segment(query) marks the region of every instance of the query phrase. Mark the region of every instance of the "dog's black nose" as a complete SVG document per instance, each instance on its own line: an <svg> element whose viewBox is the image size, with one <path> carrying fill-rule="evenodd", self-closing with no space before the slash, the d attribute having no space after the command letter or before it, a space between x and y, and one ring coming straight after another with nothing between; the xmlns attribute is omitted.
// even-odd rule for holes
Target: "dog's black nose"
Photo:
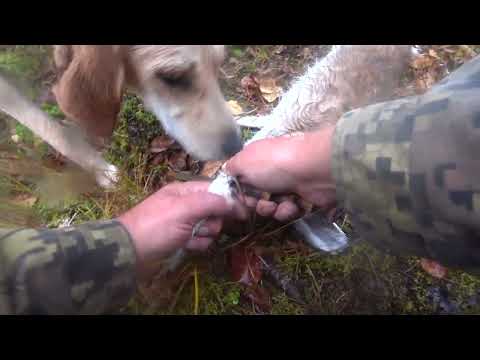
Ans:
<svg viewBox="0 0 480 360"><path fill-rule="evenodd" d="M231 132L226 138L226 140L222 146L222 150L224 154L226 157L230 157L242 150L243 146L243 142L239 135L235 132Z"/></svg>

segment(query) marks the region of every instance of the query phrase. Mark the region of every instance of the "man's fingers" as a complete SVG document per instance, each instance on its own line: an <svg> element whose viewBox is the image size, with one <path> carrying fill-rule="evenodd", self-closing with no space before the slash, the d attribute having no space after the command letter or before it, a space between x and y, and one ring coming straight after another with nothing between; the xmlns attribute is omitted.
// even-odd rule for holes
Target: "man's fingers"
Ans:
<svg viewBox="0 0 480 360"><path fill-rule="evenodd" d="M245 204L248 208L255 209L259 200L259 199L254 197L248 196L244 196L245 202Z"/></svg>
<svg viewBox="0 0 480 360"><path fill-rule="evenodd" d="M238 220L242 221L246 221L249 217L249 213L248 209L245 204L244 204L239 201L235 201L232 212L233 216Z"/></svg>
<svg viewBox="0 0 480 360"><path fill-rule="evenodd" d="M175 195L179 196L197 192L207 192L209 187L210 183L209 181L190 181L188 182L177 182L171 183L161 189L160 191L165 194Z"/></svg>
<svg viewBox="0 0 480 360"><path fill-rule="evenodd" d="M268 201L262 199L258 201L256 208L257 213L261 216L266 217L271 217L274 215L275 211L277 208L277 204L274 202Z"/></svg>
<svg viewBox="0 0 480 360"><path fill-rule="evenodd" d="M203 251L207 250L214 240L214 238L210 237L204 237L196 236L188 241L185 247L189 250L202 251Z"/></svg>
<svg viewBox="0 0 480 360"><path fill-rule="evenodd" d="M285 201L281 203L280 203L277 208L275 212L274 217L277 221L283 222L287 222L297 217L301 214L300 210L296 204L290 201Z"/></svg>
<svg viewBox="0 0 480 360"><path fill-rule="evenodd" d="M231 215L234 211L234 206L228 204L224 198L218 195L206 192L197 192L189 195L189 196L178 200L185 202L185 215L187 220L193 223L197 223L201 220L211 217L223 218L223 217Z"/></svg>
<svg viewBox="0 0 480 360"><path fill-rule="evenodd" d="M222 220L220 219L208 219L196 232L196 236L205 237L212 237L217 236L220 232L222 228Z"/></svg>

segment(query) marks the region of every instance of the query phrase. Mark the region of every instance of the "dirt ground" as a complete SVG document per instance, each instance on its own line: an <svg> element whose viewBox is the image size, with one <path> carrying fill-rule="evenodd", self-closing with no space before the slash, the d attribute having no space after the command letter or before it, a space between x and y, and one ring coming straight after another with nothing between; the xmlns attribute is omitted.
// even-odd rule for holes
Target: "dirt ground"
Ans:
<svg viewBox="0 0 480 360"><path fill-rule="evenodd" d="M288 226L257 217L254 227L237 227L229 230L207 254L193 257L176 273L150 279L139 284L138 293L121 313L130 314L454 314L479 313L480 279L462 272L450 270L441 278L432 277L420 268L419 259L395 257L381 253L364 242L358 243L340 257L312 251ZM166 137L153 115L145 111L140 100L131 94L126 94L116 130L110 147L106 153L107 158L123 170L120 182L116 190L109 194L94 188L86 190L66 181L58 183L59 176L71 170L66 161L18 124L11 126L9 135L18 136L13 144L10 138L4 142L14 147L17 161L35 161L42 166L41 175L33 178L7 172L0 184L15 205L16 222L28 217L43 226L54 227L64 224L110 218L129 208L157 189L174 180L187 180L199 175L210 175L219 164L196 162ZM228 56L220 74L220 84L233 112L259 114L267 113L277 104L280 93L316 59L328 53L331 45L304 46L300 45L227 45ZM55 77L48 47L4 47L0 46L0 71L20 79L19 86L30 91L31 96L48 113L61 120L62 115L49 91ZM479 51L478 45L436 45L421 46L422 60L412 65L408 78L409 91L421 93ZM55 175L54 188L60 201L52 203L40 195L51 190L52 168ZM348 218L342 217L339 222L347 233L352 231ZM244 137L252 136L252 131L244 131ZM0 149L0 155L6 156L7 151Z"/></svg>

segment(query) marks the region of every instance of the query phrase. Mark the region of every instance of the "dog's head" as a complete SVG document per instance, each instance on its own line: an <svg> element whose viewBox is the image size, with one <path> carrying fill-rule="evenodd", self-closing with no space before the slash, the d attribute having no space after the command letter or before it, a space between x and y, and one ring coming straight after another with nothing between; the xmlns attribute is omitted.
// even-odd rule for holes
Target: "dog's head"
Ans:
<svg viewBox="0 0 480 360"><path fill-rule="evenodd" d="M129 87L143 98L146 107L153 112L162 123L164 129L184 147L186 151L202 160L209 160L226 158L241 150L242 144L239 133L219 87L217 76L224 57L224 46L192 45L185 45L79 46L57 46L55 53L55 61L62 75L54 90L59 105L66 115L82 123L89 132L100 137L108 137L112 133L120 107L123 88Z"/></svg>

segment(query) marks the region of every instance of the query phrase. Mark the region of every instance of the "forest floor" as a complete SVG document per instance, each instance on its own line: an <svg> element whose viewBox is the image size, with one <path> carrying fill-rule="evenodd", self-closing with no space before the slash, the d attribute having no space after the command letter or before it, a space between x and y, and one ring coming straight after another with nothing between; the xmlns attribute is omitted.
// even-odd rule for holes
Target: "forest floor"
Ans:
<svg viewBox="0 0 480 360"><path fill-rule="evenodd" d="M480 313L480 278L458 271L450 270L438 276L432 276L423 270L417 258L394 257L379 252L365 242L357 243L343 255L328 255L311 250L288 226L259 218L254 228L224 235L221 240L204 255L192 258L175 273L139 284L137 294L122 312L129 314L454 314ZM145 110L140 99L131 94L125 94L119 122L105 157L121 168L121 178L115 190L106 192L94 187L86 188L75 182L71 166L24 127L2 115L0 125L0 191L0 195L5 195L4 209L0 208L0 223L5 224L55 227L116 216L169 182L186 180L198 174L211 175L221 163L201 163L190 158L182 149L167 138L153 115ZM261 114L269 112L277 103L282 91L312 63L330 50L330 45L305 46L298 45L250 46L227 46L228 55L220 76L220 84L233 113ZM59 120L63 116L49 90L55 78L51 58L51 49L46 46L0 46L0 72L16 80L18 85L48 113ZM425 91L444 76L480 51L477 45L420 46L422 55L412 66L409 78L415 92ZM34 174L23 174L21 164L39 168ZM346 231L351 231L347 217L340 223ZM246 129L243 134L246 139L254 133Z"/></svg>

